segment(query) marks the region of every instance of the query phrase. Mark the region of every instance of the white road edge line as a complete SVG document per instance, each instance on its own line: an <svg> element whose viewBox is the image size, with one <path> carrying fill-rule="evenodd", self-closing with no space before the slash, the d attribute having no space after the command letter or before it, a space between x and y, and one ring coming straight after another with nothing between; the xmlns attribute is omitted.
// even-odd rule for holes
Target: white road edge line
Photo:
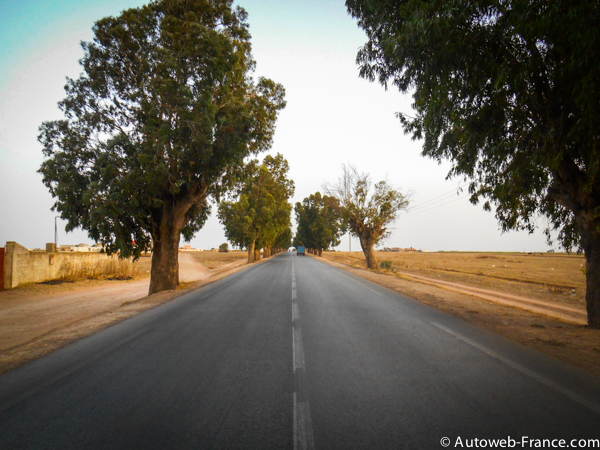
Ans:
<svg viewBox="0 0 600 450"><path fill-rule="evenodd" d="M435 322L431 322L431 324L453 336L474 347L514 369L550 388L564 395L574 401L600 414L600 407L586 400L549 380L522 366L502 356L474 341Z"/></svg>
<svg viewBox="0 0 600 450"><path fill-rule="evenodd" d="M366 289L367 289L380 296L383 296L383 294L353 279L343 274L338 271L334 270L334 272L343 277L357 284Z"/></svg>

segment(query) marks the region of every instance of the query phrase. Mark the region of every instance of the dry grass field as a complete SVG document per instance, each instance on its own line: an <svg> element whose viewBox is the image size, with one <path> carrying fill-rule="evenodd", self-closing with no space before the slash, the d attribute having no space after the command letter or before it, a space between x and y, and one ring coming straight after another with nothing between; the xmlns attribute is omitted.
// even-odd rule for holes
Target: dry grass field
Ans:
<svg viewBox="0 0 600 450"><path fill-rule="evenodd" d="M212 270L218 269L227 264L247 258L247 253L244 251L232 251L220 253L221 252L205 251L198 252L196 251L191 251L189 252L181 252L186 254L191 255L194 260L203 264L207 269ZM151 253L140 257L135 264L137 271L138 277L150 277L151 261Z"/></svg>
<svg viewBox="0 0 600 450"><path fill-rule="evenodd" d="M391 261L391 270L367 270L363 254L358 252L324 252L323 257L356 275L380 284L428 305L500 334L510 339L582 368L600 377L600 332L585 325L573 323L545 314L488 300L463 292L444 289L442 284L449 282L539 300L549 305L560 304L567 308L576 307L584 311L585 279L583 271L584 257L555 253L546 254L441 252L437 253L403 253L377 252L378 262ZM410 275L439 280L441 285L419 282Z"/></svg>
<svg viewBox="0 0 600 450"><path fill-rule="evenodd" d="M237 251L221 252L188 252L195 260L201 263L210 270L217 269L227 264L247 258L247 252L236 250Z"/></svg>
<svg viewBox="0 0 600 450"><path fill-rule="evenodd" d="M520 296L562 303L585 305L585 276L582 270L585 266L584 256L561 253L530 254L522 253L474 253L452 252L424 253L414 252L376 252L377 262L390 261L392 265L392 272L403 272L455 282ZM356 267L365 268L366 264L362 252L326 252L328 258Z"/></svg>

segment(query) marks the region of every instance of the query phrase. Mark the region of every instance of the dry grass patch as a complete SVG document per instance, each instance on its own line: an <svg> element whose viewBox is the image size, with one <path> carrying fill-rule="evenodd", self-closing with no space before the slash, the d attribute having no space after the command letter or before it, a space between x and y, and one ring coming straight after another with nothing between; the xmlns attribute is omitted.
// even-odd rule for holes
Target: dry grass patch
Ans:
<svg viewBox="0 0 600 450"><path fill-rule="evenodd" d="M205 251L201 252L188 252L192 256L194 260L201 263L210 270L215 270L225 265L242 260L247 258L247 252L243 251L215 252L209 251Z"/></svg>
<svg viewBox="0 0 600 450"><path fill-rule="evenodd" d="M582 270L585 265L584 256L559 253L538 254L516 253L468 253L456 252L418 253L376 252L379 263L390 260L392 272L402 272L436 278L515 295L567 304L585 305L585 276ZM358 268L366 268L364 256L357 252L327 252L327 258Z"/></svg>
<svg viewBox="0 0 600 450"><path fill-rule="evenodd" d="M216 270L228 264L247 258L247 253L244 251L238 251L220 252L204 251L200 252L196 251L180 252L190 255L195 261L200 263L210 270ZM151 253L142 255L134 264L137 272L136 278L150 277L151 265Z"/></svg>
<svg viewBox="0 0 600 450"><path fill-rule="evenodd" d="M536 298L550 302L577 304L584 302L585 290L585 278L581 270L584 261L583 257L560 254L533 255L514 253L401 253L377 252L379 262L386 260L392 262L392 270L367 271L364 256L360 253L336 252L324 252L324 258L357 275L380 284L435 308L493 331L510 339L582 368L600 377L600 331L586 326L569 323L518 308L500 304L462 293L450 291L428 284L424 284L402 277L399 272L425 276L512 294Z"/></svg>
<svg viewBox="0 0 600 450"><path fill-rule="evenodd" d="M130 259L121 259L116 256L112 256L98 261L90 262L85 262L74 260L67 260L63 262L60 268L60 279L43 282L41 284L58 284L66 282L72 282L80 280L130 280L134 278L142 276L142 272L139 266Z"/></svg>

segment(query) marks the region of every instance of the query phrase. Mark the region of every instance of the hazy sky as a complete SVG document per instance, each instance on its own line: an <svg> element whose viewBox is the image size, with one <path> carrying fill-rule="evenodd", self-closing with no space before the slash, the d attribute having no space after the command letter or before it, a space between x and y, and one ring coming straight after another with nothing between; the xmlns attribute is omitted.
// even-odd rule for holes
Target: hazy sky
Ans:
<svg viewBox="0 0 600 450"><path fill-rule="evenodd" d="M403 192L412 192L411 211L402 214L385 246L412 247L434 250L515 251L544 251L549 248L541 231L531 235L524 232L501 233L493 214L470 204L466 194L455 195L463 180L445 180L449 166L420 156L421 144L405 136L395 115L397 111L410 112L411 98L359 78L355 59L357 50L367 39L347 12L343 0L241 0L236 3L248 10L254 57L257 62L256 76L266 76L285 85L288 106L280 115L272 153L281 152L291 164L291 177L296 183L294 203L321 189L325 182L335 182L340 175L342 163L349 163L370 174L375 182L386 178ZM77 77L80 72L78 61L83 55L79 42L92 40L91 27L96 20L146 2L130 0L0 0L0 246L7 241L16 241L30 248L41 247L54 240L54 212L50 211L53 201L37 172L42 160L41 145L37 142L38 128L43 121L62 118L56 105L64 96L65 77ZM226 240L213 208L213 216L191 242L194 247L214 248ZM66 234L59 218L59 244L91 243L84 230ZM347 235L339 249L348 250ZM352 250L359 250L358 240L353 239ZM546 227L546 219L540 218L540 228Z"/></svg>

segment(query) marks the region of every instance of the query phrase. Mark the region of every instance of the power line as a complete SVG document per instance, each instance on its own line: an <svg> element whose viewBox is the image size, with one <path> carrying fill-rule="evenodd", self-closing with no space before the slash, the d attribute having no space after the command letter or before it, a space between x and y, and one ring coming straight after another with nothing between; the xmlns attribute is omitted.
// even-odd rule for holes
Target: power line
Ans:
<svg viewBox="0 0 600 450"><path fill-rule="evenodd" d="M414 207L410 208L408 214L412 214L425 207L428 208L441 202L444 202L450 198L457 194L457 191L467 185L458 185L457 188L440 195L424 202L418 204Z"/></svg>
<svg viewBox="0 0 600 450"><path fill-rule="evenodd" d="M435 204L444 202L449 199L453 198L457 195L454 191L452 192L438 197L437 196L435 200L431 200L417 205L411 208L410 207L410 212L415 212L415 211L435 205Z"/></svg>
<svg viewBox="0 0 600 450"><path fill-rule="evenodd" d="M413 212L412 211L406 214L404 217L415 215L439 208L446 205L463 199L469 196L469 194L464 194L455 199L452 200L438 205L427 208L423 210L420 210Z"/></svg>

